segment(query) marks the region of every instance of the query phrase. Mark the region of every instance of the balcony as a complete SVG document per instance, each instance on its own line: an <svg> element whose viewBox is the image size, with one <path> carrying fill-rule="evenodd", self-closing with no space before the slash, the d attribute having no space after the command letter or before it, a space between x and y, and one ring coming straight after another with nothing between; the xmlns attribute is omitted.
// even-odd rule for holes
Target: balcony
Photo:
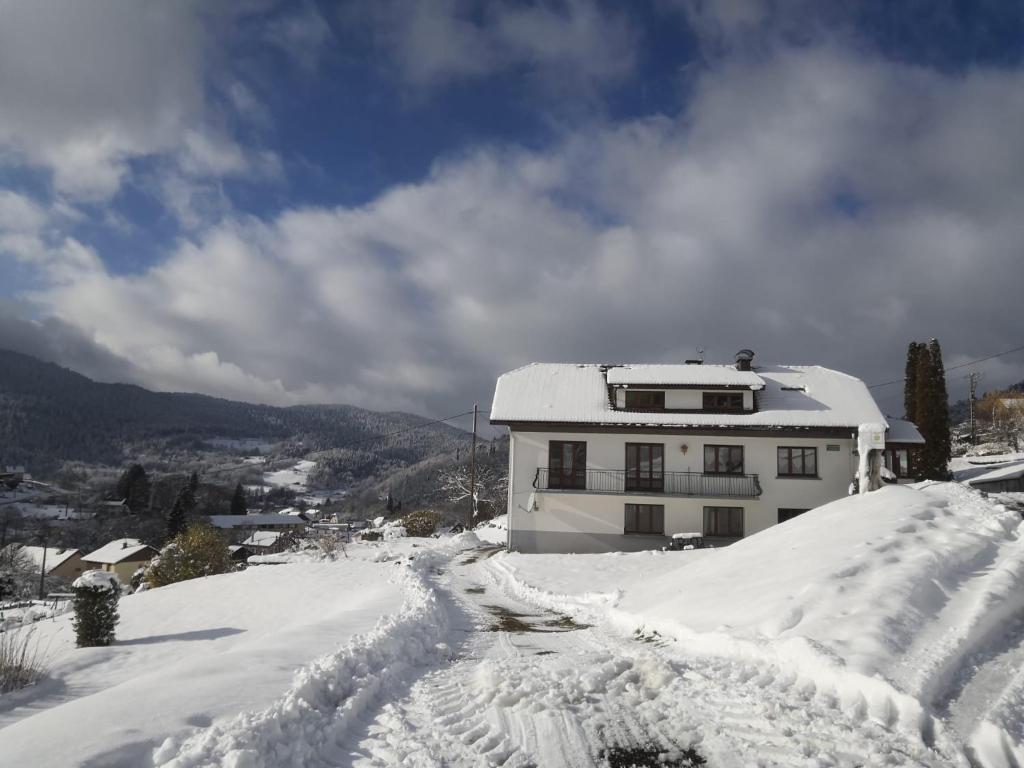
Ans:
<svg viewBox="0 0 1024 768"><path fill-rule="evenodd" d="M762 492L757 474L712 474L693 472L665 472L639 477L624 470L602 470L594 469L557 471L553 473L547 468L537 468L533 484L535 489L546 491L591 493L600 494L645 494L707 498L758 498Z"/></svg>

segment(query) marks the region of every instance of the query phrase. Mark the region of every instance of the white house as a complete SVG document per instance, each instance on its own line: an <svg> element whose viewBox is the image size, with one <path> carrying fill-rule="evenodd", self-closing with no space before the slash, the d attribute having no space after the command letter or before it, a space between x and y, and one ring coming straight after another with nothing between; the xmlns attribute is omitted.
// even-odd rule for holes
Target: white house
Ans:
<svg viewBox="0 0 1024 768"><path fill-rule="evenodd" d="M862 380L818 366L752 366L753 352L741 350L734 365L674 364L643 365L531 364L499 377L489 420L510 428L509 549L525 552L594 552L658 548L675 533L699 532L711 540L729 541L754 533L845 495L857 468L857 430L861 423L882 423L892 430ZM887 462L899 477L908 473L907 461L899 461L923 441L912 423L899 422L899 443L887 442Z"/></svg>

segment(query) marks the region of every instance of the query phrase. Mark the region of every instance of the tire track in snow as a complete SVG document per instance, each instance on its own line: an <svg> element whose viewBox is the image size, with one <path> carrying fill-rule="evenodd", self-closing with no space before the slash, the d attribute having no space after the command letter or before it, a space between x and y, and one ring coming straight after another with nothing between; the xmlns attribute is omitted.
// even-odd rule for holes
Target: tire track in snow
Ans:
<svg viewBox="0 0 1024 768"><path fill-rule="evenodd" d="M458 660L417 680L403 700L389 703L380 713L360 745L361 756L350 764L361 767L390 765L425 766L597 766L606 747L654 747L675 755L692 746L714 766L947 766L956 764L908 735L870 718L863 700L841 701L828 691L818 690L810 680L785 675L763 666L713 658L681 658L673 643L643 643L597 626L562 632L487 632L495 617L486 607L496 603L538 629L554 615L550 598L540 609L513 595L500 568L486 562L453 566L443 584L474 624Z"/></svg>

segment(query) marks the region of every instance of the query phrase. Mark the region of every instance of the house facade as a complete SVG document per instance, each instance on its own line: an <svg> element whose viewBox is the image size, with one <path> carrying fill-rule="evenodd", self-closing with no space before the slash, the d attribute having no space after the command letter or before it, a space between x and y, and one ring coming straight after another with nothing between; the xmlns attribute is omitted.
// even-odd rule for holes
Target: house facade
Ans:
<svg viewBox="0 0 1024 768"><path fill-rule="evenodd" d="M83 563L87 569L104 571L116 574L123 584L129 584L133 575L140 567L148 565L149 561L160 554L158 550L135 539L126 538L112 541L106 545L82 557Z"/></svg>
<svg viewBox="0 0 1024 768"><path fill-rule="evenodd" d="M533 364L499 377L490 422L510 428L509 549L525 552L592 552L641 550L662 547L674 534L696 533L713 542L729 542L765 529L846 494L857 467L857 430L861 423L881 423L892 429L861 380L818 366L753 366L753 353L743 349L733 365L617 365ZM911 454L920 438L912 424L901 423L901 444L886 443L901 471L900 456Z"/></svg>

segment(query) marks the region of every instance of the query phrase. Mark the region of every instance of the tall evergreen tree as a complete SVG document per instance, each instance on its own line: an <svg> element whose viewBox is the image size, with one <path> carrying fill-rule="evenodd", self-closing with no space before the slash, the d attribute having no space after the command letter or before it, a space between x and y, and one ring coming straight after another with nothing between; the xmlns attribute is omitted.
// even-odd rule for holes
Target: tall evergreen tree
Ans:
<svg viewBox="0 0 1024 768"><path fill-rule="evenodd" d="M188 487L193 497L194 498L198 491L199 487L199 479L198 474L195 470L190 475L188 483Z"/></svg>
<svg viewBox="0 0 1024 768"><path fill-rule="evenodd" d="M930 391L932 402L929 417L929 434L925 437L932 445L930 459L934 472L934 479L950 479L948 465L951 455L951 445L948 394L941 348L938 339L932 339L928 345L931 384Z"/></svg>
<svg viewBox="0 0 1024 768"><path fill-rule="evenodd" d="M128 507L134 512L139 513L149 508L150 496L151 485L147 474L143 466L139 464L133 464L119 478L116 490L119 497L127 500Z"/></svg>
<svg viewBox="0 0 1024 768"><path fill-rule="evenodd" d="M905 418L910 421L916 423L917 411L917 376L920 352L924 345L912 340L908 346L904 380L905 386L904 390Z"/></svg>
<svg viewBox="0 0 1024 768"><path fill-rule="evenodd" d="M187 524L187 515L189 504L188 498L190 494L187 484L179 492L170 511L167 516L167 528L168 538L172 539L185 531Z"/></svg>
<svg viewBox="0 0 1024 768"><path fill-rule="evenodd" d="M231 500L230 511L230 515L247 515L247 507L245 493L241 482L237 483Z"/></svg>

